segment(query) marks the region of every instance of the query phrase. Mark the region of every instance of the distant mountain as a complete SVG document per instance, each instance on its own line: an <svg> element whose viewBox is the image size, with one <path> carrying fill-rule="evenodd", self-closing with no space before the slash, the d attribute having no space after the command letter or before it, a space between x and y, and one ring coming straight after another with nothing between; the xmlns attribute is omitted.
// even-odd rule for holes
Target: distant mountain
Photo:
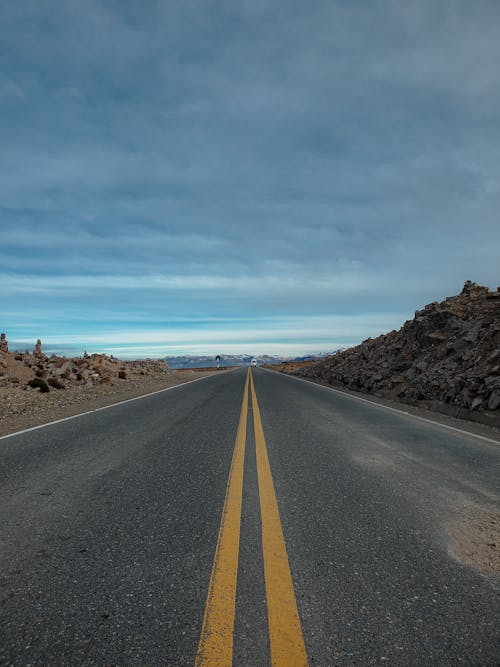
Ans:
<svg viewBox="0 0 500 667"><path fill-rule="evenodd" d="M269 364L280 363L286 361L303 361L321 359L332 352L298 357L289 357L266 355L251 355L247 354L233 355L229 355L221 354L221 366L225 367L232 366L245 366L250 364L251 360L255 358L258 364ZM189 368L204 368L216 366L216 360L214 356L210 355L188 355L184 356L168 356L164 358L170 369Z"/></svg>

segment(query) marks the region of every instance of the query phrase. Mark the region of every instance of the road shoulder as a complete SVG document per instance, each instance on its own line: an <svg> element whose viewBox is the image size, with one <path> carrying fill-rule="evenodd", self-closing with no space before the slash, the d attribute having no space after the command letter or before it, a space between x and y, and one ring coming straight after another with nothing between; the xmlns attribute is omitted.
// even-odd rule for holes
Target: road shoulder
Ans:
<svg viewBox="0 0 500 667"><path fill-rule="evenodd" d="M500 428L458 417L454 417L425 407L410 405L389 399L352 390L337 386L333 386L319 380L300 377L265 367L263 370L293 379L315 385L331 391L340 393L353 398L394 410L402 414L413 416L455 429L466 432L494 441L500 445Z"/></svg>
<svg viewBox="0 0 500 667"><path fill-rule="evenodd" d="M121 386L103 386L90 389L75 387L43 394L36 392L25 392L18 390L19 396L9 406L9 400L11 393L0 389L0 401L3 405L0 415L0 437L98 409L181 385L191 381L206 378L225 371L218 371L170 370L166 378L160 380L128 383Z"/></svg>

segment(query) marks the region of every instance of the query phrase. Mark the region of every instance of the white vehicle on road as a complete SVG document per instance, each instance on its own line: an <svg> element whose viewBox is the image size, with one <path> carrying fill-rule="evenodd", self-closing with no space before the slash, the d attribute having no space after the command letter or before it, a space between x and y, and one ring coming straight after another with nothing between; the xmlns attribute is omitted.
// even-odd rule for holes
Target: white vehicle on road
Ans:
<svg viewBox="0 0 500 667"><path fill-rule="evenodd" d="M251 360L251 366L257 366L257 361L255 358Z"/></svg>

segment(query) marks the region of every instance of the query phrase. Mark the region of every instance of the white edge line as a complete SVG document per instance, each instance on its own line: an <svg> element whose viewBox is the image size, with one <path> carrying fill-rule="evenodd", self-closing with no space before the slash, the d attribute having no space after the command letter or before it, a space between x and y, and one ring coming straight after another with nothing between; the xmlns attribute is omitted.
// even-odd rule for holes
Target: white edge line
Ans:
<svg viewBox="0 0 500 667"><path fill-rule="evenodd" d="M212 374L205 377L198 378L169 387L121 401L80 413L56 420L15 432L1 436L0 435L0 440L6 439L53 425L74 419L83 416L108 409L144 398L182 387L192 383L212 377Z"/></svg>
<svg viewBox="0 0 500 667"><path fill-rule="evenodd" d="M333 387L329 387L314 381L270 369L262 369L262 370L291 378L291 379L298 380L325 390L331 391L342 396L366 403L376 407L395 412L408 417L463 434L500 446L500 441L477 434L452 426L435 421L389 406L361 397L351 394Z"/></svg>

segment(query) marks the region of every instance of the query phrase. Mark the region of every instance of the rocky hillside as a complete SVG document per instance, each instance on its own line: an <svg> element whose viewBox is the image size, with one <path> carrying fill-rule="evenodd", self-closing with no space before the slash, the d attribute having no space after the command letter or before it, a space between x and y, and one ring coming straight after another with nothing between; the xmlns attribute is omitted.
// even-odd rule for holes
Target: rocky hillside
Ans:
<svg viewBox="0 0 500 667"><path fill-rule="evenodd" d="M49 357L43 351L40 339L33 352L10 352L5 333L0 335L0 387L11 387L15 386L47 393L52 390L59 390L74 386L89 387L100 385L113 385L131 379L148 376L152 379L159 379L166 375L168 368L166 363L162 360L120 361L113 357L102 354L85 355L81 357L69 358L53 355Z"/></svg>
<svg viewBox="0 0 500 667"><path fill-rule="evenodd" d="M331 384L415 404L425 404L438 409L446 407L445 412L480 413L494 417L491 423L496 423L500 405L500 288L493 292L468 280L459 296L447 297L443 302L433 302L415 313L414 319L407 321L400 330L367 340L357 346L328 357L316 364L292 371L296 374Z"/></svg>

